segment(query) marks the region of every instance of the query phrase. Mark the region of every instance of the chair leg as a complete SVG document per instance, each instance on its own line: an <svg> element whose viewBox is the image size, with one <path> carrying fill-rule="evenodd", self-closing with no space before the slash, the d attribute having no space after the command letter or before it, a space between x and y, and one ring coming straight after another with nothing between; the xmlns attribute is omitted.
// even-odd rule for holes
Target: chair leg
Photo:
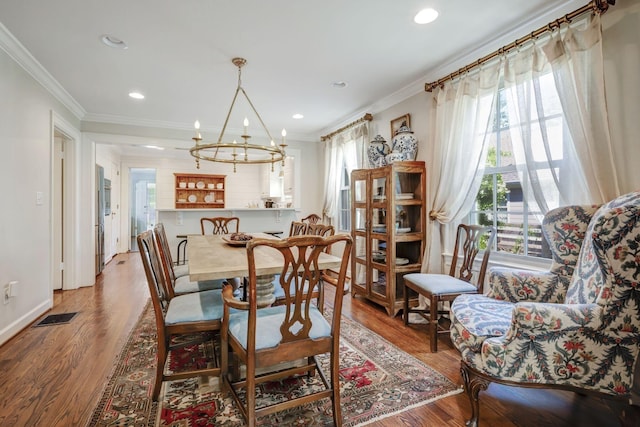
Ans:
<svg viewBox="0 0 640 427"><path fill-rule="evenodd" d="M165 366L168 352L168 343L160 340L158 342L158 351L156 372L156 376L153 391L152 397L153 401L157 401L160 393L161 387L163 381L164 371Z"/></svg>
<svg viewBox="0 0 640 427"><path fill-rule="evenodd" d="M466 423L466 427L478 427L479 419L479 392L488 389L489 382L483 378L479 377L463 362L461 362L461 367L460 371L464 384L464 389L469 399L472 413L470 418Z"/></svg>
<svg viewBox="0 0 640 427"><path fill-rule="evenodd" d="M437 352L438 326L438 300L437 296L431 295L430 302L429 328L430 344L430 348L432 353Z"/></svg>
<svg viewBox="0 0 640 427"><path fill-rule="evenodd" d="M340 400L339 370L339 355L337 352L333 351L331 355L331 361L330 365L331 373L332 401L333 416L334 426L338 427L342 427L342 418Z"/></svg>
<svg viewBox="0 0 640 427"><path fill-rule="evenodd" d="M404 291L403 306L403 317L404 325L406 326L410 323L408 322L409 314L409 288L408 288L405 283Z"/></svg>
<svg viewBox="0 0 640 427"><path fill-rule="evenodd" d="M248 357L246 365L246 380L245 384L246 390L246 401L247 427L256 427L256 415L255 411L256 407L255 374L255 361Z"/></svg>

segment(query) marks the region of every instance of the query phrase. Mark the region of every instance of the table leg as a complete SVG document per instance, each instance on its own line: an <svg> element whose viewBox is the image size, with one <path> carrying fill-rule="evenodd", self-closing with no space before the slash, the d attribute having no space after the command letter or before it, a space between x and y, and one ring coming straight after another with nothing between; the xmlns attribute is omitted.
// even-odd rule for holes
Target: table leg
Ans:
<svg viewBox="0 0 640 427"><path fill-rule="evenodd" d="M256 291L257 303L258 307L263 307L272 305L275 302L276 298L274 294L275 287L273 283L275 279L275 275L266 275L262 276L256 276Z"/></svg>

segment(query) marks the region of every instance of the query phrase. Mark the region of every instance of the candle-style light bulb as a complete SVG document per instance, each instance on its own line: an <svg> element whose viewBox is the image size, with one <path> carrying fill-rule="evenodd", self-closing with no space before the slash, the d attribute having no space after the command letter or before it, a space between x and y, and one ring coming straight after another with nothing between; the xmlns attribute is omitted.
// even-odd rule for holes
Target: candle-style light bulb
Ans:
<svg viewBox="0 0 640 427"><path fill-rule="evenodd" d="M194 125L196 132L196 138L200 138L201 136L199 131L200 127L200 123L199 120L196 120L194 124Z"/></svg>
<svg viewBox="0 0 640 427"><path fill-rule="evenodd" d="M274 143L273 138L270 142L270 144L273 148L275 145L275 141Z"/></svg>
<svg viewBox="0 0 640 427"><path fill-rule="evenodd" d="M245 117L243 122L244 128L244 134L247 135L248 128L249 122L247 118Z"/></svg>
<svg viewBox="0 0 640 427"><path fill-rule="evenodd" d="M286 130L283 128L281 133L282 137L282 143L285 143L285 139L287 134Z"/></svg>

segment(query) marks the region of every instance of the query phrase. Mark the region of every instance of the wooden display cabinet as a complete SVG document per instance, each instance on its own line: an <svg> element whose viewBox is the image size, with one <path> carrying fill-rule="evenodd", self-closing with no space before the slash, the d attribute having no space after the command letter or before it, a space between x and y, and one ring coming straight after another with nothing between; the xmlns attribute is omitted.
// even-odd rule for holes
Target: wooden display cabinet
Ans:
<svg viewBox="0 0 640 427"><path fill-rule="evenodd" d="M354 170L351 175L351 217L353 245L351 261L352 283L351 291L353 296L359 294L384 307L390 316L394 316L403 308L404 284L401 276L408 273L420 272L426 241L426 170L424 162L414 161L403 161L379 168Z"/></svg>
<svg viewBox="0 0 640 427"><path fill-rule="evenodd" d="M211 175L199 174L175 173L175 206L177 209L216 208L225 208L225 193L226 185L225 181L226 175Z"/></svg>

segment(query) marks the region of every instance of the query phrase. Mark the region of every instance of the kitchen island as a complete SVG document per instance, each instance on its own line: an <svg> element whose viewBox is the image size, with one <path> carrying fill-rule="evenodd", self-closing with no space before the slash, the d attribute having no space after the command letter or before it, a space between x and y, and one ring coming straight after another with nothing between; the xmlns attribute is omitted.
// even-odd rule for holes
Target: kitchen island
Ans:
<svg viewBox="0 0 640 427"><path fill-rule="evenodd" d="M177 245L184 239L176 236L185 236L191 234L201 234L200 217L238 217L240 221L240 231L249 233L254 232L282 232L281 237L287 237L291 221L296 220L296 208L222 208L220 209L157 209L158 222L163 223L174 260L177 261Z"/></svg>

